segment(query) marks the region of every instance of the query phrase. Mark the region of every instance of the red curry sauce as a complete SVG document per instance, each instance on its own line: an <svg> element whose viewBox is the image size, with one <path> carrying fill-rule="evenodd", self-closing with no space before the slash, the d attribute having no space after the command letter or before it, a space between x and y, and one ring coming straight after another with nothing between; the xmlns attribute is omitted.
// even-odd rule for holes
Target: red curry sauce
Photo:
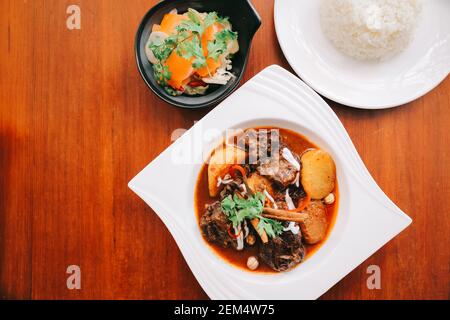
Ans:
<svg viewBox="0 0 450 320"><path fill-rule="evenodd" d="M247 259L251 256L258 256L258 245L250 246L246 246L244 250L238 251L233 248L224 248L212 243L206 242L208 246L218 255L230 264L246 270L250 272L271 273L278 273L263 263L262 262L257 270L251 272L247 267ZM196 185L194 197L194 203L198 224L200 229L200 220L205 211L205 206L219 200L217 197L213 198L209 196L208 183L208 165L206 162L202 167ZM272 127L266 129L278 129L283 142L287 144L292 151L300 155L306 150L312 148L319 148L301 135L290 130ZM336 180L336 185L333 192L336 199L334 203L326 206L328 225L327 233L325 239L319 243L312 245L304 244L306 251L306 255L305 260L312 256L322 245L328 238L334 225L337 215L339 200L338 184ZM263 128L254 128L258 130Z"/></svg>

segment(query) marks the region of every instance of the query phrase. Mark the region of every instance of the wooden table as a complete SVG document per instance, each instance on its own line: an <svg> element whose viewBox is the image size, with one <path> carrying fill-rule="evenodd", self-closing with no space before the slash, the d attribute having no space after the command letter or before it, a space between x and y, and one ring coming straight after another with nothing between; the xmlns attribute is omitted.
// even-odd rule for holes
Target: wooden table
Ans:
<svg viewBox="0 0 450 320"><path fill-rule="evenodd" d="M30 1L2 0L0 7L0 298L18 299L203 299L207 297L190 271L170 234L154 212L127 188L127 182L170 144L171 132L178 128L189 128L210 110L190 111L170 107L149 91L137 72L133 50L134 34L143 15L157 1L141 0L121 1L99 0L52 0ZM450 78L430 93L405 106L389 110L373 111L356 110L329 102L344 124L372 175L389 197L415 220L411 226L352 272L324 295L324 299L449 299L450 147ZM278 64L290 70L278 44L274 30L272 0L253 0L264 22L255 39L243 83L270 64ZM66 268L70 265L79 265L82 273L82 290L68 290ZM369 290L366 285L368 265L377 265L381 267L382 290ZM68 30L66 8L75 3L81 7L81 30Z"/></svg>

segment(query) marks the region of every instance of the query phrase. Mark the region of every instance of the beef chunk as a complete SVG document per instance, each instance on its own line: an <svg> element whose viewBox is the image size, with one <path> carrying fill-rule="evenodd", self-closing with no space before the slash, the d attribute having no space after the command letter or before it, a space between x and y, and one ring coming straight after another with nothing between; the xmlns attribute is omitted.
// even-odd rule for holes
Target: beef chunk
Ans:
<svg viewBox="0 0 450 320"><path fill-rule="evenodd" d="M273 157L260 164L257 169L260 174L266 176L270 177L273 181L285 187L294 183L298 172L290 162L281 157L277 158L278 157Z"/></svg>
<svg viewBox="0 0 450 320"><path fill-rule="evenodd" d="M302 184L301 186L301 183L299 187L290 187L289 191L290 191L289 193L293 201L296 203L301 199L305 198L306 197L306 193L304 190Z"/></svg>
<svg viewBox="0 0 450 320"><path fill-rule="evenodd" d="M297 187L295 185L291 185L287 188L289 188L289 194L294 203L295 206L297 206L298 202L304 198L306 197L306 193L303 188L301 184L299 185L301 186ZM277 203L280 202L285 202L286 187L283 187L278 184L276 184L274 190L275 191L273 195L274 198Z"/></svg>
<svg viewBox="0 0 450 320"><path fill-rule="evenodd" d="M221 191L219 195L220 195L220 199L222 200L230 195L235 195L233 194L237 191L240 191L241 187L239 186L243 183L243 179L240 177L236 177L233 182L225 185ZM229 177L230 179L232 178L230 177Z"/></svg>
<svg viewBox="0 0 450 320"><path fill-rule="evenodd" d="M228 229L231 225L226 215L222 211L220 202L215 202L214 204L208 205L204 214L201 218L200 222L200 226L203 234L207 241L211 242L223 247L237 247L237 241L231 237L228 233Z"/></svg>
<svg viewBox="0 0 450 320"><path fill-rule="evenodd" d="M298 172L294 166L282 156L282 150L287 146L283 143L282 138L277 130L261 129L250 129L245 131L242 135L238 137L238 144L248 152L249 171L252 172L256 170L260 175L266 176L283 187L287 186L294 183ZM293 154L297 161L300 161L298 155Z"/></svg>
<svg viewBox="0 0 450 320"><path fill-rule="evenodd" d="M262 175L270 177L273 181L277 183L282 187L286 187L294 183L296 179L298 171L292 164L283 157L283 149L287 148L290 150L283 142L276 149L271 151L277 151L276 155L272 153L270 157L266 158L260 158L258 162L257 171ZM298 155L291 151L293 157L300 163L300 159Z"/></svg>
<svg viewBox="0 0 450 320"><path fill-rule="evenodd" d="M283 232L280 236L270 239L267 244L262 244L260 247L259 255L262 261L276 271L286 271L301 263L305 255L305 250L301 240L301 234L294 235L293 233L288 231L289 232Z"/></svg>

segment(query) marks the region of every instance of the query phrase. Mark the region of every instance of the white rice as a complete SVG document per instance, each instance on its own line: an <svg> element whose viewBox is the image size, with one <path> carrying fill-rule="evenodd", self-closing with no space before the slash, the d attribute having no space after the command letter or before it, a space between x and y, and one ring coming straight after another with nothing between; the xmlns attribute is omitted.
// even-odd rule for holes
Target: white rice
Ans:
<svg viewBox="0 0 450 320"><path fill-rule="evenodd" d="M421 0L322 0L320 10L320 18L323 31L327 37L339 50L348 55L359 60L386 60L406 48L412 39L421 10Z"/></svg>

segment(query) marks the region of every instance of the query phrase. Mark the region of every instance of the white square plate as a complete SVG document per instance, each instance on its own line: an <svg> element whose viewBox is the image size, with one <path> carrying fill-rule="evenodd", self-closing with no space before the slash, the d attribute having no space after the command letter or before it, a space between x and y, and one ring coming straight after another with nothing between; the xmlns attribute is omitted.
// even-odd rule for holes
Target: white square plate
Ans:
<svg viewBox="0 0 450 320"><path fill-rule="evenodd" d="M259 73L207 115L153 161L129 183L129 187L155 211L171 232L193 273L211 299L316 299L411 223L411 219L392 203L377 185L368 172L340 121L330 107L311 89L295 76L278 66L271 66ZM292 271L278 274L258 274L239 269L227 263L215 254L205 243L201 235L194 208L194 191L204 153L208 154L228 128L247 128L256 126L273 126L287 128L304 135L318 146L332 154L336 162L340 193L339 211L335 225L328 239L315 254ZM205 133L210 137L204 141Z"/></svg>

